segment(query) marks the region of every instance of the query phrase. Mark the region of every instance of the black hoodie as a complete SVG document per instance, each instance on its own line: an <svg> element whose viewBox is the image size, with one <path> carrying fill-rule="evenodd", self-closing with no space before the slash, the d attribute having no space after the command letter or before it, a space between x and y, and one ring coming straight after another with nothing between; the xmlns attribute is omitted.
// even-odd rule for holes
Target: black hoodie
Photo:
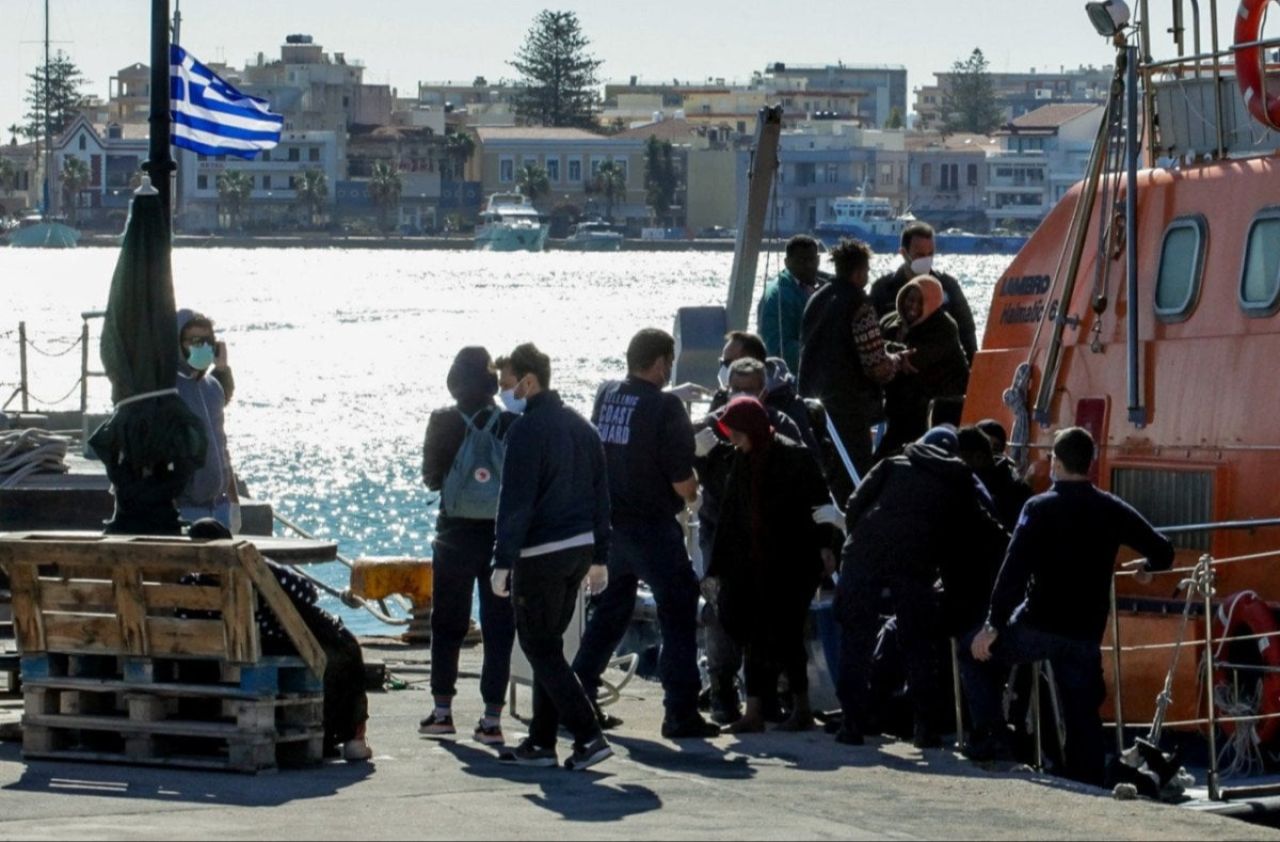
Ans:
<svg viewBox="0 0 1280 842"><path fill-rule="evenodd" d="M429 490L440 491L466 434L466 418L479 413L475 420L476 426L482 426L488 421L491 412L503 412L498 427L498 437L505 437L507 430L518 416L498 409L493 399L498 391L497 375L490 370L491 359L487 351L480 347L466 347L458 353L447 376L447 386L456 403L452 406L435 410L431 413L425 433L422 473L424 483ZM441 515L442 524L447 518Z"/></svg>

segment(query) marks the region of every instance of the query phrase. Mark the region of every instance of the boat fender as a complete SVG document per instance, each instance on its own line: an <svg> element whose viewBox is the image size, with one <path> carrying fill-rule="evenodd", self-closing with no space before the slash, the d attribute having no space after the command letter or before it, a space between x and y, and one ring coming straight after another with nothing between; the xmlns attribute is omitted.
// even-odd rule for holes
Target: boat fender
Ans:
<svg viewBox="0 0 1280 842"><path fill-rule="evenodd" d="M1280 94L1270 94L1266 88L1265 51L1257 43L1261 40L1267 9L1272 0L1242 0L1236 21L1234 33L1235 45L1252 45L1248 46L1233 46L1238 84L1249 112L1259 122L1273 130L1280 130Z"/></svg>
<svg viewBox="0 0 1280 842"><path fill-rule="evenodd" d="M1242 591L1230 597L1219 605L1213 632L1218 642L1214 653L1215 663L1220 663L1229 637L1275 634L1280 631L1271 608L1253 591ZM1280 714L1280 639L1265 637L1256 640L1263 665L1272 669L1263 677L1261 694L1256 715L1265 716ZM1280 734L1280 718L1256 721L1258 745L1271 745ZM1215 667L1214 676L1215 689L1229 686L1231 681L1226 669ZM1229 738L1235 733L1235 722L1221 722L1220 727Z"/></svg>

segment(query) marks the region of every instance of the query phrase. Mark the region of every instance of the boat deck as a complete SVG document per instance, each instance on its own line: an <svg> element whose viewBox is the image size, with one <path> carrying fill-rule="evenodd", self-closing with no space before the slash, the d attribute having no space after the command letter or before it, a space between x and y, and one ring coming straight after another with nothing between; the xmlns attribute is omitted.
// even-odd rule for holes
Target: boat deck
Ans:
<svg viewBox="0 0 1280 842"><path fill-rule="evenodd" d="M521 837L530 839L643 838L955 838L1276 839L1277 831L1189 809L1114 800L1106 793L1022 773L982 771L947 751L920 752L898 743L876 741L863 748L843 748L822 734L769 734L676 744L658 737L661 691L652 683L635 680L612 710L627 722L612 738L618 756L581 775L557 769L512 769L498 765L492 751L465 738L437 742L416 736L417 721L429 710L426 651L389 643L367 645L409 689L371 694L370 739L377 755L371 765L333 763L316 770L280 773L264 778L71 763L22 763L16 744L0 744L0 838L461 838ZM465 651L455 717L463 732L481 711L478 693L479 652ZM521 689L519 711L527 715L530 695Z"/></svg>

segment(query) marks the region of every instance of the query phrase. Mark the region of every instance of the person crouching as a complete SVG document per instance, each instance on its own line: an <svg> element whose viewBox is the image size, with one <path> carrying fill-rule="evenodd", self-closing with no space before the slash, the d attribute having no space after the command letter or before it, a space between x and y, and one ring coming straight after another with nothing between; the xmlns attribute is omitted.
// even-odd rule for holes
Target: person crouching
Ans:
<svg viewBox="0 0 1280 842"><path fill-rule="evenodd" d="M798 443L776 434L762 404L753 397L738 397L729 403L719 421L720 430L738 449L725 491L708 574L719 583L717 598L720 619L726 630L744 648L747 692L746 714L729 728L732 733L760 732L765 728L763 700L776 692L779 673L785 673L795 700L790 717L778 728L795 731L811 729L813 720L808 698L807 657L804 634L810 604L824 571L834 571L833 529L813 522L812 510L830 502L827 486L811 453Z"/></svg>

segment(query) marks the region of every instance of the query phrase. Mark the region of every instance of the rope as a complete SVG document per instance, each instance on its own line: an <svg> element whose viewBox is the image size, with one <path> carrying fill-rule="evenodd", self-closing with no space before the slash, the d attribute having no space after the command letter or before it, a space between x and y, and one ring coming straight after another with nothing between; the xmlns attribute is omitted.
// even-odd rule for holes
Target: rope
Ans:
<svg viewBox="0 0 1280 842"><path fill-rule="evenodd" d="M37 473L66 473L68 469L65 460L70 444L69 438L52 434L42 430L29 429L25 430L0 433L0 488L14 488L27 477Z"/></svg>
<svg viewBox="0 0 1280 842"><path fill-rule="evenodd" d="M30 339L26 339L26 345L33 350L42 356L52 358L56 358L64 356L70 353L74 350L81 344L83 337L76 337L63 351L54 352L43 350Z"/></svg>

